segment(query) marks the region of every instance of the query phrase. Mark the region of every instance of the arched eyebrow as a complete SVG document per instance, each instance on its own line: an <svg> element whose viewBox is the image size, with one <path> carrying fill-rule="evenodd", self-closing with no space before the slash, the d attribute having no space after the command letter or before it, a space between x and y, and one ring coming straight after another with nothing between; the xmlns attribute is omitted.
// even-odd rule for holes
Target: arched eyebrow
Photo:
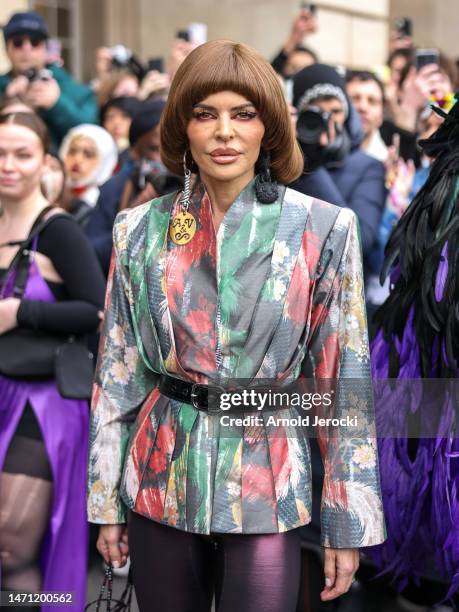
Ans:
<svg viewBox="0 0 459 612"><path fill-rule="evenodd" d="M245 109L251 107L255 108L254 104L249 102L241 105L239 105L230 109L232 112L244 110ZM200 103L193 105L193 109L198 108L200 108L208 111L217 112L216 108L212 106Z"/></svg>

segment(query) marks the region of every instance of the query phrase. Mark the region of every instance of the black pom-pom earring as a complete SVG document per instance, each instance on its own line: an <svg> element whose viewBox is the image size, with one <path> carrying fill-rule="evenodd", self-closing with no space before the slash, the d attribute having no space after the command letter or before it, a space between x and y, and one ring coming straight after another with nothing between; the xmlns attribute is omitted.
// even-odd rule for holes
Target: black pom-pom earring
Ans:
<svg viewBox="0 0 459 612"><path fill-rule="evenodd" d="M257 198L259 202L266 204L274 203L278 198L279 195L277 182L272 180L271 176L270 165L271 158L269 151L261 151L257 165L258 173L255 182L255 189Z"/></svg>

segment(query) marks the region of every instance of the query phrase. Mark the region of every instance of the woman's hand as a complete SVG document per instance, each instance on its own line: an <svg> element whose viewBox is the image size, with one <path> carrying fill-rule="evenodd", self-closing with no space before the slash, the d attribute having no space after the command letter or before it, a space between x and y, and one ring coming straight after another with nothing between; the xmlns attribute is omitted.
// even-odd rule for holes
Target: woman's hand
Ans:
<svg viewBox="0 0 459 612"><path fill-rule="evenodd" d="M101 525L96 546L99 552L103 557L107 564L111 562L114 568L118 568L122 567L126 564L129 552L128 541L128 534L126 524L117 524L113 525Z"/></svg>
<svg viewBox="0 0 459 612"><path fill-rule="evenodd" d="M293 22L291 32L289 38L283 48L285 54L289 54L294 51L296 47L302 43L304 37L308 34L316 32L318 28L317 18L314 13L307 9L302 9Z"/></svg>
<svg viewBox="0 0 459 612"><path fill-rule="evenodd" d="M0 335L5 333L13 329L18 326L17 319L17 314L20 303L20 298L6 298L0 301Z"/></svg>
<svg viewBox="0 0 459 612"><path fill-rule="evenodd" d="M341 549L325 548L325 555L324 570L326 586L321 593L321 597L322 601L329 601L338 597L348 591L352 583L354 575L359 565L359 549Z"/></svg>
<svg viewBox="0 0 459 612"><path fill-rule="evenodd" d="M410 201L409 197L412 190L416 169L413 160L409 160L405 163L403 159L399 159L397 165L395 166L392 184L390 188L388 203L389 208L400 218L406 209Z"/></svg>
<svg viewBox="0 0 459 612"><path fill-rule="evenodd" d="M29 87L30 83L28 79L23 75L19 75L10 81L7 87L5 92L7 97L13 97L18 95L25 96Z"/></svg>
<svg viewBox="0 0 459 612"><path fill-rule="evenodd" d="M412 132L416 131L416 124L419 111L427 105L430 99L431 94L438 92L443 95L451 89L451 85L443 73L439 71L438 65L434 64L428 64L418 71L413 67L409 72L402 86L400 103L399 116L397 119L397 125L407 130Z"/></svg>
<svg viewBox="0 0 459 612"><path fill-rule="evenodd" d="M156 71L149 71L142 81L137 97L141 100L145 100L156 93L167 92L170 86L170 79L169 75L155 70Z"/></svg>

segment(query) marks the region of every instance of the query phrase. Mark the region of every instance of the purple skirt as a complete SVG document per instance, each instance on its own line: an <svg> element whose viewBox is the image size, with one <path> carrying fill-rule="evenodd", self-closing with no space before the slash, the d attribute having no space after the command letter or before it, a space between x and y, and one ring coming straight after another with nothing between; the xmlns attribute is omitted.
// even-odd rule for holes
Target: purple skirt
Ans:
<svg viewBox="0 0 459 612"><path fill-rule="evenodd" d="M53 476L53 499L49 525L43 544L41 558L42 580L42 591L55 591L74 592L74 605L41 606L43 612L81 612L84 608L86 597L87 554L88 544L88 527L86 515L86 484L88 441L88 405L86 401L68 400L61 397L54 382L29 382L7 379L0 376L0 471L3 465L7 450L23 412L27 400L29 400L41 429Z"/></svg>

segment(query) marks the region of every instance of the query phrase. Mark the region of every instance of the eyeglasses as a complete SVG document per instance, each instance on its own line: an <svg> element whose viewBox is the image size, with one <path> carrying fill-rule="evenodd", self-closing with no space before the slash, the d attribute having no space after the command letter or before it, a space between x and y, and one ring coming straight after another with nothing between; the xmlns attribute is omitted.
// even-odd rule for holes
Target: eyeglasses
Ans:
<svg viewBox="0 0 459 612"><path fill-rule="evenodd" d="M33 36L20 36L16 37L12 37L12 44L16 49L22 48L22 47L26 41L29 41L32 47L36 48L37 47L43 42L43 38L41 38Z"/></svg>

